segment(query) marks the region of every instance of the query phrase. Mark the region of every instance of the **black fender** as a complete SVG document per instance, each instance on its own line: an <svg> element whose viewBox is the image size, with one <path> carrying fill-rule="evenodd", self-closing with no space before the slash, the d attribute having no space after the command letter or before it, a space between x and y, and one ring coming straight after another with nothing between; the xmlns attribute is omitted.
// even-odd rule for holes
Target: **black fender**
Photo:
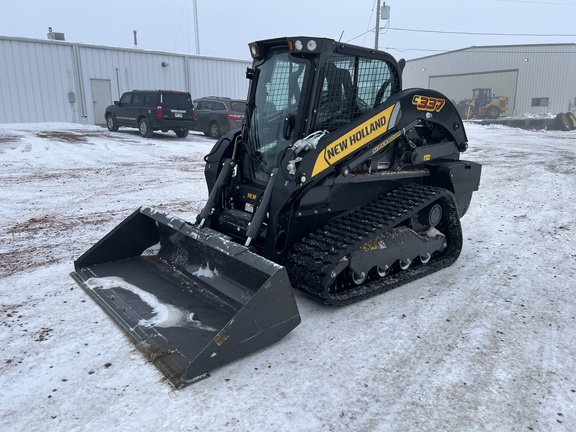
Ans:
<svg viewBox="0 0 576 432"><path fill-rule="evenodd" d="M396 126L400 128L419 118L426 122L443 126L446 131L452 135L452 139L462 148L467 141L467 137L460 114L452 101L440 92L434 90L418 88L414 88L401 91L388 100L390 101L397 100L401 102L402 115Z"/></svg>

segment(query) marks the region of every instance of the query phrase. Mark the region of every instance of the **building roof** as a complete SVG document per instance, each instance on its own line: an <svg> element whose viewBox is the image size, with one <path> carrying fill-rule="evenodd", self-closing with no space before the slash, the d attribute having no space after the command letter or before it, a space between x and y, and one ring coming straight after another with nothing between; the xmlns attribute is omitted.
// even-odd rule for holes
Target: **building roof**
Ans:
<svg viewBox="0 0 576 432"><path fill-rule="evenodd" d="M576 51L576 43L555 43L553 44L524 44L502 45L471 46L466 48L440 53L409 60L405 61L410 62L417 61L434 57L449 55L462 52L485 52L489 50L499 50L496 52L502 52L507 50L505 49L512 49L516 52L523 52L518 50L539 47L539 48L566 47L573 47ZM527 53L532 53L535 51L527 51Z"/></svg>

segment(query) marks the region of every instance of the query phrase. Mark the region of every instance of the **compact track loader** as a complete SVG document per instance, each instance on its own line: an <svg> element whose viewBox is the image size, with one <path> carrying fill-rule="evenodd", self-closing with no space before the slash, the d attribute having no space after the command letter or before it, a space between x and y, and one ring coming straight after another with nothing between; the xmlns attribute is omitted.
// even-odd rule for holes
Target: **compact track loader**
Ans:
<svg viewBox="0 0 576 432"><path fill-rule="evenodd" d="M210 196L196 222L188 222L144 207L135 212L76 261L73 276L127 332L176 388L205 376L211 370L280 340L300 323L293 287L327 305L346 305L404 284L451 265L458 258L462 245L460 219L468 209L473 191L478 190L481 172L480 164L459 159L468 146L463 123L455 107L444 95L430 89L402 89L401 74L404 65L385 53L321 38L299 37L260 41L250 44L253 66L246 71L250 84L244 126L220 138L206 157L205 174Z"/></svg>

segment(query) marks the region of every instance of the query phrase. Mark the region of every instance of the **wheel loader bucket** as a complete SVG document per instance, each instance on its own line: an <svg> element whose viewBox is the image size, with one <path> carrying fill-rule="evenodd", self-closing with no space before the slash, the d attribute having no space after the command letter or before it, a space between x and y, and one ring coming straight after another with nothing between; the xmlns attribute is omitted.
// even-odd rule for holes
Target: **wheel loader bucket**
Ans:
<svg viewBox="0 0 576 432"><path fill-rule="evenodd" d="M136 211L77 260L72 276L134 340L141 351L156 365L175 388L179 388L206 376L209 371L247 355L280 340L300 323L300 317L285 268L262 257L213 230L194 226L178 218L167 216L149 208L142 208Z"/></svg>

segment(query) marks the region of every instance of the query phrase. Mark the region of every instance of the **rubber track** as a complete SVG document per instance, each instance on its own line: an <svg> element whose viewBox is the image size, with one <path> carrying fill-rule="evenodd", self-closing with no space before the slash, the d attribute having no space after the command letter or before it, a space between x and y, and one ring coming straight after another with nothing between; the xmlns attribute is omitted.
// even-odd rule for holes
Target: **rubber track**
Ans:
<svg viewBox="0 0 576 432"><path fill-rule="evenodd" d="M429 186L414 184L406 184L391 192L339 219L332 221L324 227L315 231L296 243L289 254L286 265L292 285L328 305L343 305L356 302L417 279L449 266L457 260L462 247L462 233L456 205L453 196L448 190ZM446 237L447 246L441 254L437 252L432 260L424 265L414 265L407 270L393 273L383 278L370 278L362 285L358 286L350 283L345 289L334 292L329 291L333 280L330 275L340 260L381 234L404 222L433 202L440 202L443 208L443 217L438 227Z"/></svg>

